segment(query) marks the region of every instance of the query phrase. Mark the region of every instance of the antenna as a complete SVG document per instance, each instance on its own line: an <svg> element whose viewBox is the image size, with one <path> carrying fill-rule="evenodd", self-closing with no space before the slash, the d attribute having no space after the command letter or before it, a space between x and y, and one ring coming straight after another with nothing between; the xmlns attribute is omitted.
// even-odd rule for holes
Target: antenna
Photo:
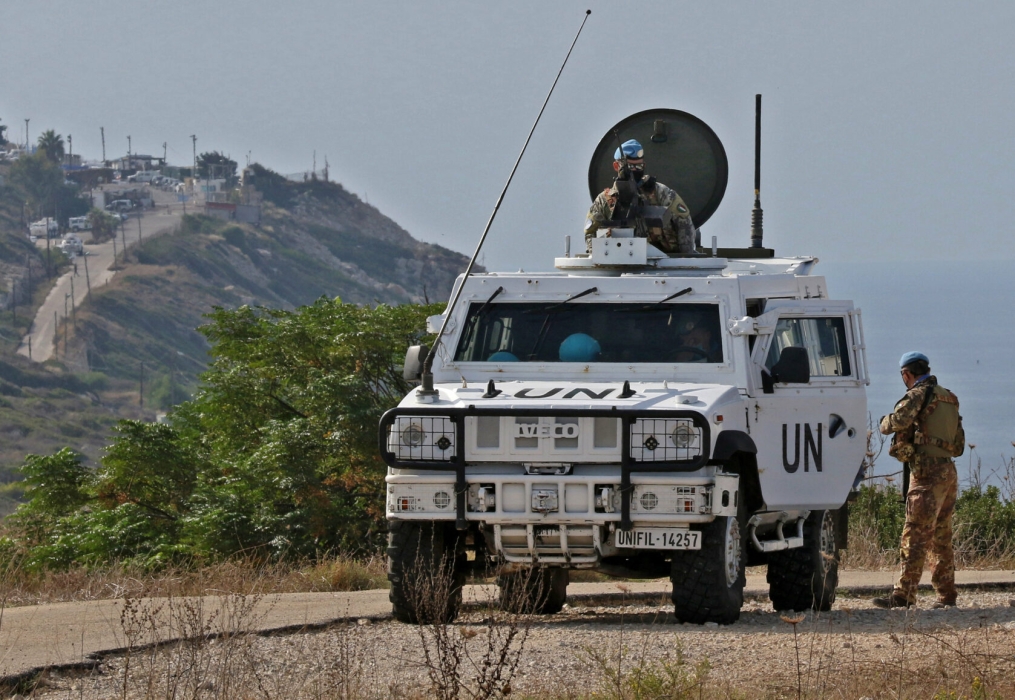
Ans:
<svg viewBox="0 0 1015 700"><path fill-rule="evenodd" d="M448 322L476 262L478 256L507 191L539 121L587 20L591 13L589 8L544 101L510 173L506 183L499 196L474 253L467 267L461 283L458 287L444 314L444 318L434 343L423 363L421 374L422 384L417 393L418 397L436 397L438 393L433 386L432 365Z"/></svg>
<svg viewBox="0 0 1015 700"><path fill-rule="evenodd" d="M763 248L763 212L760 201L760 169L761 147L761 105L762 95L757 93L756 98L755 141L755 179L754 186L755 200L752 212L751 237L750 248Z"/></svg>
<svg viewBox="0 0 1015 700"><path fill-rule="evenodd" d="M104 127L100 126L100 130L102 145L102 157L103 165L107 164L106 163L105 141L104 132Z"/></svg>

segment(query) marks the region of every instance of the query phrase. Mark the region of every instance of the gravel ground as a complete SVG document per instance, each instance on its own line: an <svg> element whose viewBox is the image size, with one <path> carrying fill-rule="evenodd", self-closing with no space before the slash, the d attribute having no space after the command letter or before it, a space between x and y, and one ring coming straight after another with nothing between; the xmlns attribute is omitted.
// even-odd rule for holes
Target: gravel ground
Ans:
<svg viewBox="0 0 1015 700"><path fill-rule="evenodd" d="M468 608L456 623L435 631L445 639L445 649L459 649L459 676L475 690L485 654L498 658L508 636L514 634L504 665L509 666L524 637L524 644L508 692L514 696L563 697L637 697L633 692L617 693L617 687L631 689L640 677L645 688L655 684L665 697L685 697L676 691L692 689L692 697L797 697L798 685L803 697L933 697L938 691L970 695L983 687L1001 697L1015 697L1015 614L1011 592L962 592L959 608L929 610L933 597L922 598L918 609L885 611L874 608L869 599L840 596L830 613L776 614L766 598L748 599L737 624L696 626L676 623L668 606L566 607L562 613L547 617L509 618L489 609ZM108 657L92 672L52 674L43 679L33 698L97 698L120 697L405 698L442 697L428 671L423 642L431 653L431 666L438 666L434 629L363 620L318 631L175 644ZM501 694L510 677L503 674L491 684Z"/></svg>

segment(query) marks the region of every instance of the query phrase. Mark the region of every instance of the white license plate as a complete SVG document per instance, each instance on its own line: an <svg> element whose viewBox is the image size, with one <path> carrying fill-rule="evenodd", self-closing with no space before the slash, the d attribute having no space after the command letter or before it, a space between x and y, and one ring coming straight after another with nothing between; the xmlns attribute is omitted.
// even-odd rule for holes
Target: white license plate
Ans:
<svg viewBox="0 0 1015 700"><path fill-rule="evenodd" d="M701 550L701 532L699 531L678 528L640 529L635 528L629 531L615 530L615 540L617 548L638 548L684 550Z"/></svg>

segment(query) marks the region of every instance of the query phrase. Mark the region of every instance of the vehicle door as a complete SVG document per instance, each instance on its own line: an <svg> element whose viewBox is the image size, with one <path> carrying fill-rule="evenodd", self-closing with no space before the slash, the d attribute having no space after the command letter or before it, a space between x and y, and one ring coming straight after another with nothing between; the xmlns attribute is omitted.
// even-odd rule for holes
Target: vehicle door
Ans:
<svg viewBox="0 0 1015 700"><path fill-rule="evenodd" d="M852 302L813 299L770 301L757 323L758 337L752 352L753 394L748 407L750 431L756 447L763 496L769 510L839 508L847 497L859 471L866 448L868 420L866 397L867 374L859 312L853 310Z"/></svg>

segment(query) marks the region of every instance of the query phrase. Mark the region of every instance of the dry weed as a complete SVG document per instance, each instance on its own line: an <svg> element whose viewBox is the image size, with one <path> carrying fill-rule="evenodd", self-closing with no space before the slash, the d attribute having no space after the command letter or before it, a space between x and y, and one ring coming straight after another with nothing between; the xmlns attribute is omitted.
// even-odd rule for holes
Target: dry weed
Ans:
<svg viewBox="0 0 1015 700"><path fill-rule="evenodd" d="M265 594L362 590L387 587L385 563L379 556L363 560L345 556L337 556L317 562L266 562L251 558L230 560L197 567L182 565L153 572L136 565L120 563L100 568L77 567L66 571L27 572L14 561L0 573L3 596L8 606L130 597L179 597L212 594Z"/></svg>

